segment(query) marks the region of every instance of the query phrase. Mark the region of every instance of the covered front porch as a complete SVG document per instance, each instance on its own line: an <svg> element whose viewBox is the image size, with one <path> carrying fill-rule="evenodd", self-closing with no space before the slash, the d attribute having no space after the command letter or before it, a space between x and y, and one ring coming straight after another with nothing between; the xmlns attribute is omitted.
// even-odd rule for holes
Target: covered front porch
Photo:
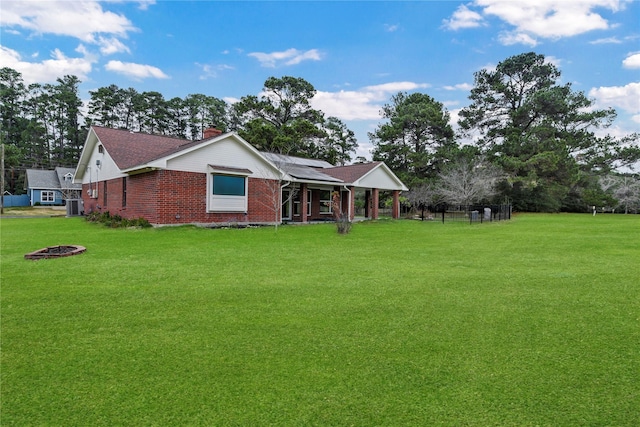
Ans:
<svg viewBox="0 0 640 427"><path fill-rule="evenodd" d="M283 222L305 223L331 221L335 219L336 214L344 214L352 221L359 219L378 219L380 215L380 194L382 190L378 188L367 188L345 185L321 185L301 182L285 184L282 188L281 198L282 204L281 213ZM400 215L400 203L399 198L400 190L390 190L392 199L391 216L396 220ZM337 198L337 204L332 201L335 194ZM336 208L341 211L336 213Z"/></svg>

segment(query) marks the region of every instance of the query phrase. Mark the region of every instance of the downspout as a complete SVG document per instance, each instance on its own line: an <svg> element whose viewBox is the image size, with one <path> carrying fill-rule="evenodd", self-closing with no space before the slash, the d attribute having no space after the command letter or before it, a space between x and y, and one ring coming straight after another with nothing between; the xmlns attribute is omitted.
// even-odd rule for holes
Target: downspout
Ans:
<svg viewBox="0 0 640 427"><path fill-rule="evenodd" d="M348 217L350 223L351 221L351 190L345 185L343 185L343 187L348 193Z"/></svg>

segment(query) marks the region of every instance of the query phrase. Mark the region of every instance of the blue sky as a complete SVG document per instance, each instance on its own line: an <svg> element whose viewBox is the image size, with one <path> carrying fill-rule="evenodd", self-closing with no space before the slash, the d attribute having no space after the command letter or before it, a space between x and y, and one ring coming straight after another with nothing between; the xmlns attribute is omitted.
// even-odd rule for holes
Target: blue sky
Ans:
<svg viewBox="0 0 640 427"><path fill-rule="evenodd" d="M20 71L26 83L50 82L69 73L82 79L81 98L89 100L89 91L112 84L141 91L159 91L166 99L198 92L232 102L246 95L258 95L267 77L295 76L309 81L318 90L313 105L329 116L340 117L356 134L360 145L357 155L370 157L371 145L367 135L382 121L378 111L398 91L426 93L444 104L455 122L460 109L467 105L474 72L491 67L510 56L531 51L544 55L562 71L562 80L596 101L596 108L614 107L619 119L605 132L617 136L640 131L640 2L623 0L551 0L393 1L227 1L2 1L0 5L0 64Z"/></svg>

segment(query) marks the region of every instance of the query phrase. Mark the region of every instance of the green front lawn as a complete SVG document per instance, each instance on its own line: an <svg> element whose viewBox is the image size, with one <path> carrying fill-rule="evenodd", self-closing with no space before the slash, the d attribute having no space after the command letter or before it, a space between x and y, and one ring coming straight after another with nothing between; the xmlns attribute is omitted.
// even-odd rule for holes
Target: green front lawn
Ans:
<svg viewBox="0 0 640 427"><path fill-rule="evenodd" d="M187 227L155 229L111 229L76 218L1 219L1 426L61 425L353 426L530 426L640 426L640 215L519 215L509 222L475 225L416 221L380 221L355 224L350 235L338 235L333 224L271 228L210 230ZM88 249L80 256L40 261L25 261L22 256L41 247L76 243Z"/></svg>

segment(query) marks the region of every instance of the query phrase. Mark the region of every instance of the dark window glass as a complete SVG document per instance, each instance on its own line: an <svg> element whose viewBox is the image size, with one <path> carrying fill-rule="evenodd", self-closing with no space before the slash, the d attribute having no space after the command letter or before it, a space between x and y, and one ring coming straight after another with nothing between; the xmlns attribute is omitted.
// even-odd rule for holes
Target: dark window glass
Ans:
<svg viewBox="0 0 640 427"><path fill-rule="evenodd" d="M127 198L126 200L127 194L127 177L123 177L122 180L122 207L126 207L127 203Z"/></svg>
<svg viewBox="0 0 640 427"><path fill-rule="evenodd" d="M218 195L245 196L245 178L243 177L223 175L213 175L213 194Z"/></svg>

